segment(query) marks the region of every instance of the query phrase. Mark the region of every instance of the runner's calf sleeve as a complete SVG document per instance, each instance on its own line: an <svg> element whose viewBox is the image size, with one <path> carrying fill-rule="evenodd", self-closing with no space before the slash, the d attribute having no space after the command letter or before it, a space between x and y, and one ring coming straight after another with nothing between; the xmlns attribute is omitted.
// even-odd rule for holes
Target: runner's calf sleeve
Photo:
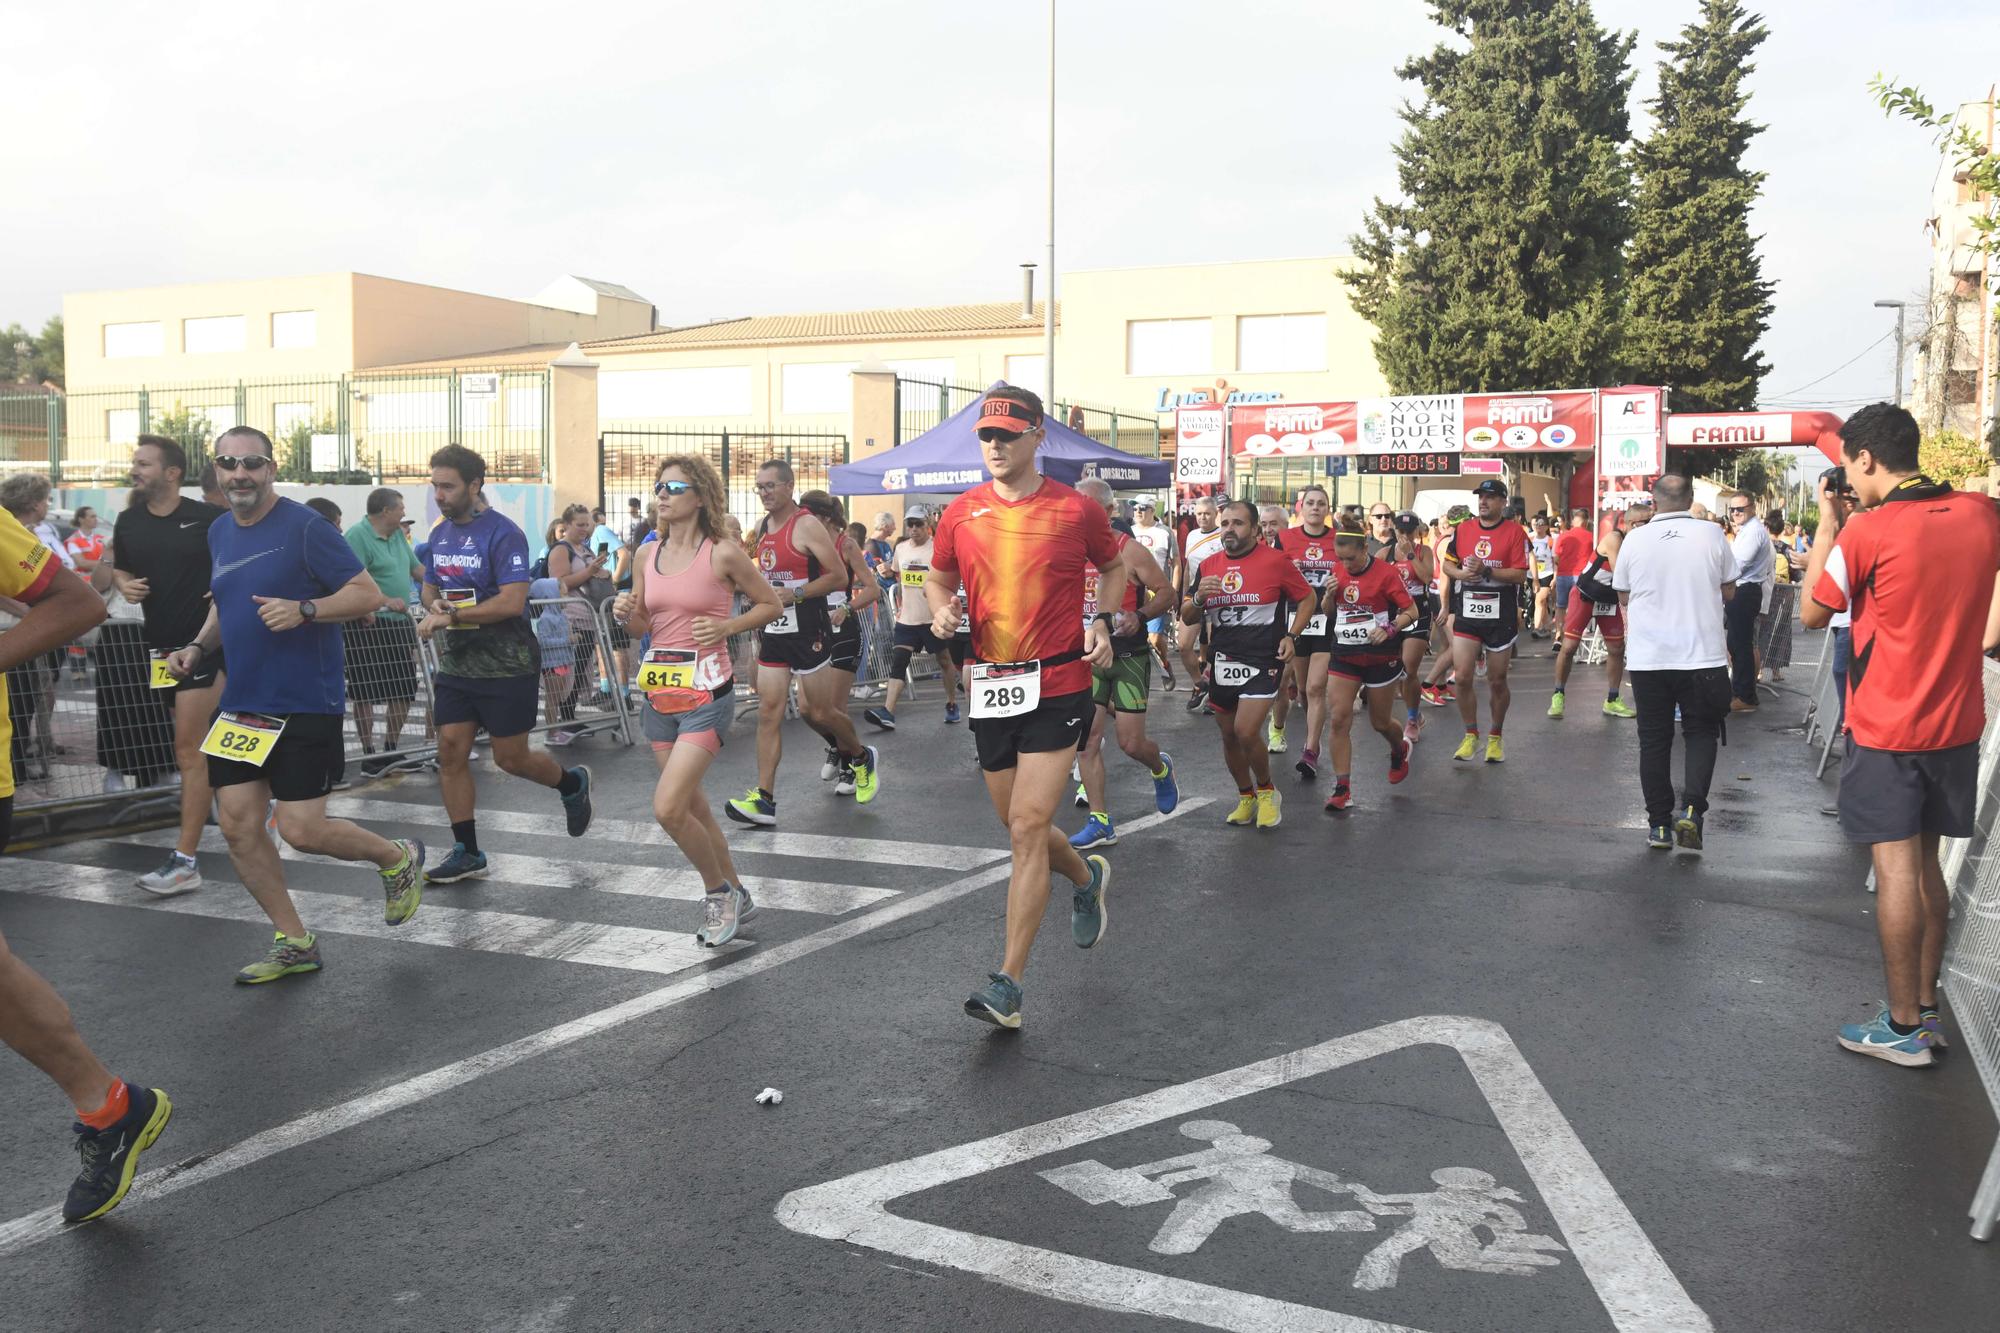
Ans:
<svg viewBox="0 0 2000 1333"><path fill-rule="evenodd" d="M898 645L893 649L890 677L906 684L910 683L909 667L913 654L913 649L907 645Z"/></svg>

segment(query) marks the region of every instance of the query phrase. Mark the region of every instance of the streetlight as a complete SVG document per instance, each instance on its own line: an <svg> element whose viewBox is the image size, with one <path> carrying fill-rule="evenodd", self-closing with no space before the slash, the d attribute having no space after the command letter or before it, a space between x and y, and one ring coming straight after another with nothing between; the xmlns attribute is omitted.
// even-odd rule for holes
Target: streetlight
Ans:
<svg viewBox="0 0 2000 1333"><path fill-rule="evenodd" d="M1903 404L1904 366L1904 324L1906 305L1904 301L1878 300L1872 304L1877 308L1893 308L1896 312L1894 389L1891 400L1900 408Z"/></svg>

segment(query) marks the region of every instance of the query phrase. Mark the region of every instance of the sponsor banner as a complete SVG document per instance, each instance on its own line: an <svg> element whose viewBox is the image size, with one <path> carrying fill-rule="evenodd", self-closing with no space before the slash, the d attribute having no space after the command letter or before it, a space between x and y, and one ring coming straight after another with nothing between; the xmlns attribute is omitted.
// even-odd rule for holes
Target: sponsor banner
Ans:
<svg viewBox="0 0 2000 1333"><path fill-rule="evenodd" d="M1720 414L1674 414L1667 419L1666 444L1679 447L1771 447L1793 443L1793 413L1724 413Z"/></svg>
<svg viewBox="0 0 2000 1333"><path fill-rule="evenodd" d="M1504 455L1511 452L1575 452L1595 449L1599 434L1596 395L1587 389L1540 393L1406 396L1343 402L1237 406L1229 409L1231 452L1237 458L1290 457L1348 454L1451 453Z"/></svg>
<svg viewBox="0 0 2000 1333"><path fill-rule="evenodd" d="M1180 485L1215 485L1224 482L1226 408L1216 407L1182 408L1176 411L1176 483Z"/></svg>

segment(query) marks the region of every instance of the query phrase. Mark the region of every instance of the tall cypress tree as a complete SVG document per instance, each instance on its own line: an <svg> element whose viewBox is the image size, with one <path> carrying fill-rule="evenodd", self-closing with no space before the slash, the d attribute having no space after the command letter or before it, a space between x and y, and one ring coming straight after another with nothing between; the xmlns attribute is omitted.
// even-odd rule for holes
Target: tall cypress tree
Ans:
<svg viewBox="0 0 2000 1333"><path fill-rule="evenodd" d="M1764 280L1748 216L1765 176L1743 167L1744 148L1762 128L1746 118L1745 78L1753 69L1751 55L1768 34L1759 16L1748 14L1740 0L1703 0L1701 19L1683 29L1678 41L1663 42L1658 95L1648 105L1655 118L1654 132L1636 150L1639 183L1628 269L1625 365L1634 381L1670 386L1675 411L1743 411L1755 407L1760 380L1769 368L1757 346L1768 325L1773 285Z"/></svg>
<svg viewBox="0 0 2000 1333"><path fill-rule="evenodd" d="M1599 26L1587 0L1432 0L1433 19L1465 44L1442 44L1397 71L1422 86L1423 98L1400 113L1407 127L1397 147L1401 199L1377 201L1353 245L1363 267L1348 277L1356 309L1377 326L1376 359L1396 393L1427 393L1594 386L1611 381L1617 371L1624 247L1629 234L1629 60L1635 37Z"/></svg>

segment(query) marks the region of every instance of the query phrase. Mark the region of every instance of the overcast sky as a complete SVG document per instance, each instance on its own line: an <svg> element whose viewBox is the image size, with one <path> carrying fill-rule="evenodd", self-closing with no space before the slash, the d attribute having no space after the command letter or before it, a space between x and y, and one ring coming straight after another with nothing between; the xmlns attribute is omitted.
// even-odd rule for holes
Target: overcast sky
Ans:
<svg viewBox="0 0 2000 1333"><path fill-rule="evenodd" d="M1046 8L1039 0L880 0L548 5L97 3L41 7L15 35L36 58L10 62L11 102L34 111L12 138L0 318L38 326L70 291L349 269L521 298L564 271L626 283L652 299L671 324L750 314L1016 298L1018 263L1043 256ZM1437 40L1422 4L1316 0L1059 0L1058 268L1074 269L1343 253L1372 194L1391 188L1398 61ZM1883 118L1864 86L1878 68L1955 105L2000 80L2000 6L1989 0L1783 0L1762 7L1773 34L1759 54L1752 111L1768 127L1751 161L1770 175L1759 216L1767 275L1778 283L1766 396L1786 395L1863 352L1889 325L1872 300L1913 296L1927 279L1926 218L1939 157L1920 129ZM1696 15L1696 0L1597 0L1602 22L1640 30L1634 130L1643 131L1657 43ZM1807 392L1842 407L1889 390L1887 340Z"/></svg>

